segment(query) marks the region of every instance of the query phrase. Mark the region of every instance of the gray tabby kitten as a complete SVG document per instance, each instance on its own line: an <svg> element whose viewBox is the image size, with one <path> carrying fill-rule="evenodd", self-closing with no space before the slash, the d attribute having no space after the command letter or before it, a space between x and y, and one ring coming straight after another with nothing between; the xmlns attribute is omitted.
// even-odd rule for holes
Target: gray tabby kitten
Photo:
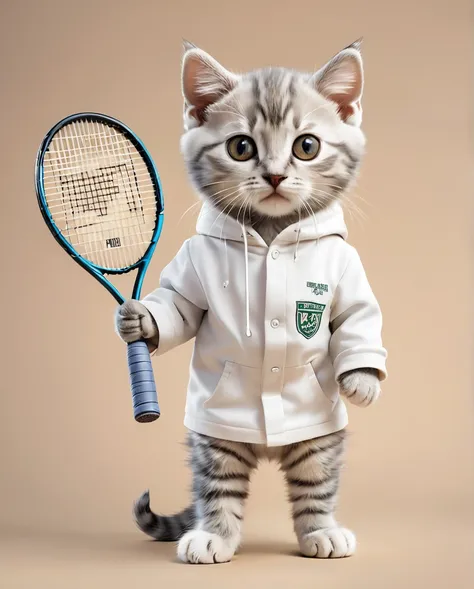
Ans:
<svg viewBox="0 0 474 589"><path fill-rule="evenodd" d="M190 44L185 45L182 75L185 131L181 146L192 183L203 199L209 199L225 213L255 227L268 244L287 226L324 208L337 199L341 199L355 180L366 141L361 130L363 75L360 43L356 42L342 51L316 73L308 74L281 68L269 68L239 76L228 71L206 53ZM309 557L332 558L351 556L356 548L355 534L338 524L334 516L346 431L340 432L278 448L216 439L190 432L188 440L193 481L193 501L191 506L174 516L160 516L151 511L148 491L135 503L134 516L140 529L159 541L178 541L178 558L189 563L216 563L230 561L240 544L245 501L248 497L250 476L262 458L278 461L286 480L296 536L302 553ZM118 334L127 342L142 338L158 343L159 331L147 309L137 301L128 301L117 310L116 323ZM379 398L380 388L377 371L369 368L344 373L340 379L340 392L352 403L365 408ZM232 146L234 157L227 157L216 149L225 140L228 126L238 118L249 131ZM319 149L318 140L310 134L315 122L324 130L326 142L336 148L335 154L321 160L314 157ZM256 158L253 177L243 177L238 159ZM256 141L264 147L262 161L256 148ZM292 146L295 136L304 136L300 144Z"/></svg>

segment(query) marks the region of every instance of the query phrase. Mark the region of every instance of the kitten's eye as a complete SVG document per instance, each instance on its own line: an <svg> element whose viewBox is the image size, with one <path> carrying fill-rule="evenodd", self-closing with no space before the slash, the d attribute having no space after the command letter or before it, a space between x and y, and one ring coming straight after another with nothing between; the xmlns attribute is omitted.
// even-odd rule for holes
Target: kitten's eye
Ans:
<svg viewBox="0 0 474 589"><path fill-rule="evenodd" d="M257 149L255 143L252 138L243 135L239 135L232 138L227 142L227 150L231 158L238 161L245 161L249 160L254 157L257 153Z"/></svg>
<svg viewBox="0 0 474 589"><path fill-rule="evenodd" d="M315 136L311 135L302 135L294 141L292 149L294 156L301 160L311 160L315 158L318 154L320 150L321 145L319 140Z"/></svg>

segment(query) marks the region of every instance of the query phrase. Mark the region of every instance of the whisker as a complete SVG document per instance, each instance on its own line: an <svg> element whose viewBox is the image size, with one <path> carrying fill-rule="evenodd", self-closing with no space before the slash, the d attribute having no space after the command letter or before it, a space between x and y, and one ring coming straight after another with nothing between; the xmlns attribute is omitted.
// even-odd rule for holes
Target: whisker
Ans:
<svg viewBox="0 0 474 589"><path fill-rule="evenodd" d="M343 189L343 187L339 185L325 183L317 182L316 183L312 183L313 186L320 186L333 188L341 190Z"/></svg>
<svg viewBox="0 0 474 589"><path fill-rule="evenodd" d="M349 198L346 198L343 202L343 204L348 211L352 219L356 219L362 222L366 221L368 219L368 215Z"/></svg>
<svg viewBox="0 0 474 589"><path fill-rule="evenodd" d="M236 111L224 110L211 110L212 114L216 113L217 114L229 114L235 116L246 123L247 123L247 119L241 114Z"/></svg>
<svg viewBox="0 0 474 589"><path fill-rule="evenodd" d="M237 220L239 220L239 216L243 206L246 205L249 199L249 198L248 194L244 199L243 203L242 203L236 216ZM243 223L245 220L245 216L243 216Z"/></svg>
<svg viewBox="0 0 474 589"><path fill-rule="evenodd" d="M309 116L318 110L325 107L325 105L321 105L309 112L303 117L301 122L302 122Z"/></svg>
<svg viewBox="0 0 474 589"><path fill-rule="evenodd" d="M327 199L333 199L334 197L334 195L329 192L320 189L314 188L312 188L311 191L311 195L313 195L313 192L317 192L327 197L329 198Z"/></svg>
<svg viewBox="0 0 474 589"><path fill-rule="evenodd" d="M198 201L193 204L183 213L178 222L178 226L179 225L187 213L188 213L195 207L203 203L200 201Z"/></svg>
<svg viewBox="0 0 474 589"><path fill-rule="evenodd" d="M305 209L308 213L308 217L312 218L315 229L316 231L317 229L317 223L315 215L315 213L310 205L303 199L299 196L298 198ZM301 215L301 209L299 209L299 215Z"/></svg>
<svg viewBox="0 0 474 589"><path fill-rule="evenodd" d="M222 236L223 228L227 219L232 211L232 206L229 210L229 211L225 216L223 226L221 230L221 238L222 240ZM240 214L237 214L237 223L238 221L238 215ZM245 198L244 201L245 203ZM234 200L235 202L235 199ZM241 205L242 207L242 204Z"/></svg>
<svg viewBox="0 0 474 589"><path fill-rule="evenodd" d="M310 196L310 200L314 201L318 207L320 209L327 205L330 200L330 198L324 199L319 198L317 195L311 194Z"/></svg>
<svg viewBox="0 0 474 589"><path fill-rule="evenodd" d="M239 186L234 192L229 195L228 195L224 198L229 198L234 195L233 194L237 193L237 196L232 199L224 208L216 218L212 224L211 229L225 211L230 207L232 207L234 202L240 198L241 194L241 190Z"/></svg>
<svg viewBox="0 0 474 589"><path fill-rule="evenodd" d="M373 206L373 203L370 202L357 193L353 192L350 193L351 198L353 197L358 199L362 201L365 205L369 206Z"/></svg>
<svg viewBox="0 0 474 589"><path fill-rule="evenodd" d="M213 185L227 183L230 181L228 180L223 180L221 181L217 181L202 185L201 188L205 188Z"/></svg>
<svg viewBox="0 0 474 589"><path fill-rule="evenodd" d="M236 187L235 183L234 185L224 188L223 189L216 192L211 195L212 200L213 199L218 195L228 190L232 190L236 188Z"/></svg>

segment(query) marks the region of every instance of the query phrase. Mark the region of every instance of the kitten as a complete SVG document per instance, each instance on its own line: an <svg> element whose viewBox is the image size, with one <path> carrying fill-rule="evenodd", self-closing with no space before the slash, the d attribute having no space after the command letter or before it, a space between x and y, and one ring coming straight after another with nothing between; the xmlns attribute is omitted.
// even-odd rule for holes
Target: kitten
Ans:
<svg viewBox="0 0 474 589"><path fill-rule="evenodd" d="M182 74L185 132L180 143L191 181L207 208L220 211L212 223L233 218L242 228L242 239L247 239L246 227L269 246L287 227L296 226L295 261L304 220L313 219L319 223L322 215L344 197L356 179L366 140L361 130L363 77L360 43L356 42L342 51L316 73L308 74L281 68L268 68L239 76L226 70L211 56L189 43L185 44ZM347 557L353 554L357 545L354 534L337 523L334 515L346 434L345 426L322 435L279 445L232 440L191 430L188 437L194 501L190 507L173 516L161 516L151 512L149 493L144 493L134 506L134 517L140 529L159 541L177 541L180 560L191 563L217 563L231 560L240 543L245 500L248 496L250 476L262 459L276 460L285 476L297 539L303 555L321 558ZM147 339L150 350L163 346L165 351L170 348L165 327L174 313L180 323L177 345L198 334L208 307L207 301L200 302L201 285L196 280L187 300L181 289L172 285L172 277L182 271L178 262L176 268L162 278L159 305L153 314L146 305L136 301L128 301L117 310L115 328L124 342ZM385 352L381 348L379 360L347 370L336 378L340 393L353 403L364 408L376 401L380 393L380 382L385 376L383 361ZM336 331L351 313L350 309L327 325L327 332ZM367 289L368 304L375 317L375 331L379 326L378 306ZM247 281L247 336L259 337L251 327ZM173 296L172 310L161 316L161 308L168 303ZM249 245L245 242L248 275ZM210 291L217 292L217 281Z"/></svg>

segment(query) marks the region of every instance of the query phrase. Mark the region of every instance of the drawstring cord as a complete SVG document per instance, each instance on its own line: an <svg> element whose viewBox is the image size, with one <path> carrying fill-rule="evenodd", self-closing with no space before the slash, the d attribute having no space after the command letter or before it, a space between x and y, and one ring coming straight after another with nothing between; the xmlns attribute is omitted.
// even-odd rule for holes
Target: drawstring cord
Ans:
<svg viewBox="0 0 474 589"><path fill-rule="evenodd" d="M298 228L297 232L298 232L297 240L295 248L294 257L294 262L298 261L297 260L298 254L298 249L300 241L300 237L301 229L299 225Z"/></svg>
<svg viewBox="0 0 474 589"><path fill-rule="evenodd" d="M247 231L242 223L242 229L244 242L245 254L245 279L246 301L246 333L247 337L251 337L250 324L250 312L249 289L249 270L248 249Z"/></svg>
<svg viewBox="0 0 474 589"><path fill-rule="evenodd" d="M224 282L223 283L223 288L227 288L229 284L229 271L228 254L227 243L227 239L224 238L225 252L226 278Z"/></svg>
<svg viewBox="0 0 474 589"><path fill-rule="evenodd" d="M249 260L248 239L247 232L243 223L241 226L244 243L245 257L245 296L246 318L246 336L251 338L252 334L250 328L250 304L249 281ZM228 259L227 240L224 238L226 265L226 279L223 283L223 287L226 288L229 284L229 270ZM298 232L294 255L294 260L296 263L298 256L298 250L300 241L301 229L299 226L297 232Z"/></svg>

